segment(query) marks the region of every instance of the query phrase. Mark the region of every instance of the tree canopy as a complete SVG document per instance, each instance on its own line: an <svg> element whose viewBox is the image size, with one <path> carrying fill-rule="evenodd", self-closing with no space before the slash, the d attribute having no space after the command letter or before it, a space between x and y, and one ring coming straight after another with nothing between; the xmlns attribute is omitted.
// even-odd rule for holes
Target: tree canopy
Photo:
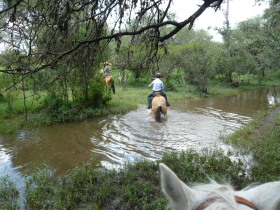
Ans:
<svg viewBox="0 0 280 210"><path fill-rule="evenodd" d="M81 61L88 59L98 61L97 57L103 53L104 46L113 40L117 42L119 47L121 43L121 36L134 36L141 35L141 40L151 44L153 46L150 50L156 50L164 42L186 26L192 28L195 21L206 9L211 7L216 10L219 8L223 0L203 0L197 11L186 19L180 22L172 20L168 17L169 11L172 6L172 0L159 0L155 1L145 0L70 0L47 0L43 1L35 0L0 0L1 32L1 42L18 54L18 59L1 69L0 71L5 73L28 76L46 68L51 68L63 61L67 61L74 66L80 65ZM163 33L161 29L169 25L173 29Z"/></svg>
<svg viewBox="0 0 280 210"><path fill-rule="evenodd" d="M121 83L125 87L126 69L138 80L159 70L166 74L166 81L174 77L174 72L183 78L183 85L188 81L202 92L207 92L207 80L218 74L225 76L226 82L233 83L232 74L257 73L260 79L264 76L266 71L272 69L277 70L280 64L278 59L279 45L279 1L270 1L270 8L266 11L264 16L241 23L235 29L231 29L227 18L225 27L219 30L224 39L224 43L212 43L212 37L205 31L197 31L191 30L195 21L207 9L217 10L225 0L197 0L199 9L182 21L177 21L175 15L171 13L174 0L47 0L43 1L35 0L0 0L0 42L5 44L7 50L0 54L0 73L3 78L2 91L6 91L12 87L24 89L32 89L37 90L39 86L50 93L55 92L67 100L69 92L71 89L72 99L77 97L88 98L90 85L96 76L103 62L110 59L118 71Z"/></svg>

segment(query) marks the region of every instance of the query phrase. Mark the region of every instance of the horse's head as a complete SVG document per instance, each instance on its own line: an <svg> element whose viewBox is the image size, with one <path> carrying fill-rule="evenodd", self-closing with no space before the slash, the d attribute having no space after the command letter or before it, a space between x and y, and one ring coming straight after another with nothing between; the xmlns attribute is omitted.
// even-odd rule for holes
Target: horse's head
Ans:
<svg viewBox="0 0 280 210"><path fill-rule="evenodd" d="M213 181L209 184L198 185L192 188L183 183L176 175L174 172L161 162L160 167L162 188L164 193L169 200L169 208L176 210L246 210L280 210L280 181L263 184L256 187L238 191L234 191L231 186L220 185Z"/></svg>

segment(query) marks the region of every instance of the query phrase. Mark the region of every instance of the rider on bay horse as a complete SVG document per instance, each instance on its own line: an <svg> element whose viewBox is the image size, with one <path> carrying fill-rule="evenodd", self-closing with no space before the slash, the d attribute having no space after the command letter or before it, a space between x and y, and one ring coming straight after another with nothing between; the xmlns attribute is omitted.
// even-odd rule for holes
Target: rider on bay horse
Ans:
<svg viewBox="0 0 280 210"><path fill-rule="evenodd" d="M153 81L149 86L150 87L152 86L153 87L153 91L148 95L148 109L152 108L151 107L151 96L152 98L155 92L160 92L162 96L163 95L166 99L166 106L170 106L170 104L169 104L167 96L165 92L163 92L164 88L164 85L160 78L161 78L164 76L160 73L156 73L155 77L156 77Z"/></svg>
<svg viewBox="0 0 280 210"><path fill-rule="evenodd" d="M100 70L100 74L104 79L106 85L106 89L108 90L112 90L115 95L115 89L114 80L110 73L111 69L110 65L112 64L107 61L103 63L104 65L104 69Z"/></svg>
<svg viewBox="0 0 280 210"><path fill-rule="evenodd" d="M110 74L111 69L110 65L111 65L107 60L104 64L104 68L103 71L104 69L104 74L105 76L109 76Z"/></svg>

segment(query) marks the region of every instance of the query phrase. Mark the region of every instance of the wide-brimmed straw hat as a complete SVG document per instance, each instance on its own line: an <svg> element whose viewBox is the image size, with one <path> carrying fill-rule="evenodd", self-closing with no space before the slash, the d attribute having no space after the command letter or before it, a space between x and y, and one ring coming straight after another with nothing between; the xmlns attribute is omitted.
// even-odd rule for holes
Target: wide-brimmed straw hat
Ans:
<svg viewBox="0 0 280 210"><path fill-rule="evenodd" d="M104 65L111 65L111 62L110 64L107 60L105 63L104 61Z"/></svg>
<svg viewBox="0 0 280 210"><path fill-rule="evenodd" d="M160 73L159 72L155 74L155 77L161 77L159 78L164 77L161 73Z"/></svg>

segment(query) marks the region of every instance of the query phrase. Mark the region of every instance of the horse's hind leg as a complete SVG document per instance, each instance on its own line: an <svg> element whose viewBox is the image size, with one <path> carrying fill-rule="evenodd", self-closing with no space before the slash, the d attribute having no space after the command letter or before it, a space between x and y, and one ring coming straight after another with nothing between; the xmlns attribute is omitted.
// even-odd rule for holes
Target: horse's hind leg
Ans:
<svg viewBox="0 0 280 210"><path fill-rule="evenodd" d="M113 90L113 94L115 94L115 88L114 81L111 86L112 90Z"/></svg>

